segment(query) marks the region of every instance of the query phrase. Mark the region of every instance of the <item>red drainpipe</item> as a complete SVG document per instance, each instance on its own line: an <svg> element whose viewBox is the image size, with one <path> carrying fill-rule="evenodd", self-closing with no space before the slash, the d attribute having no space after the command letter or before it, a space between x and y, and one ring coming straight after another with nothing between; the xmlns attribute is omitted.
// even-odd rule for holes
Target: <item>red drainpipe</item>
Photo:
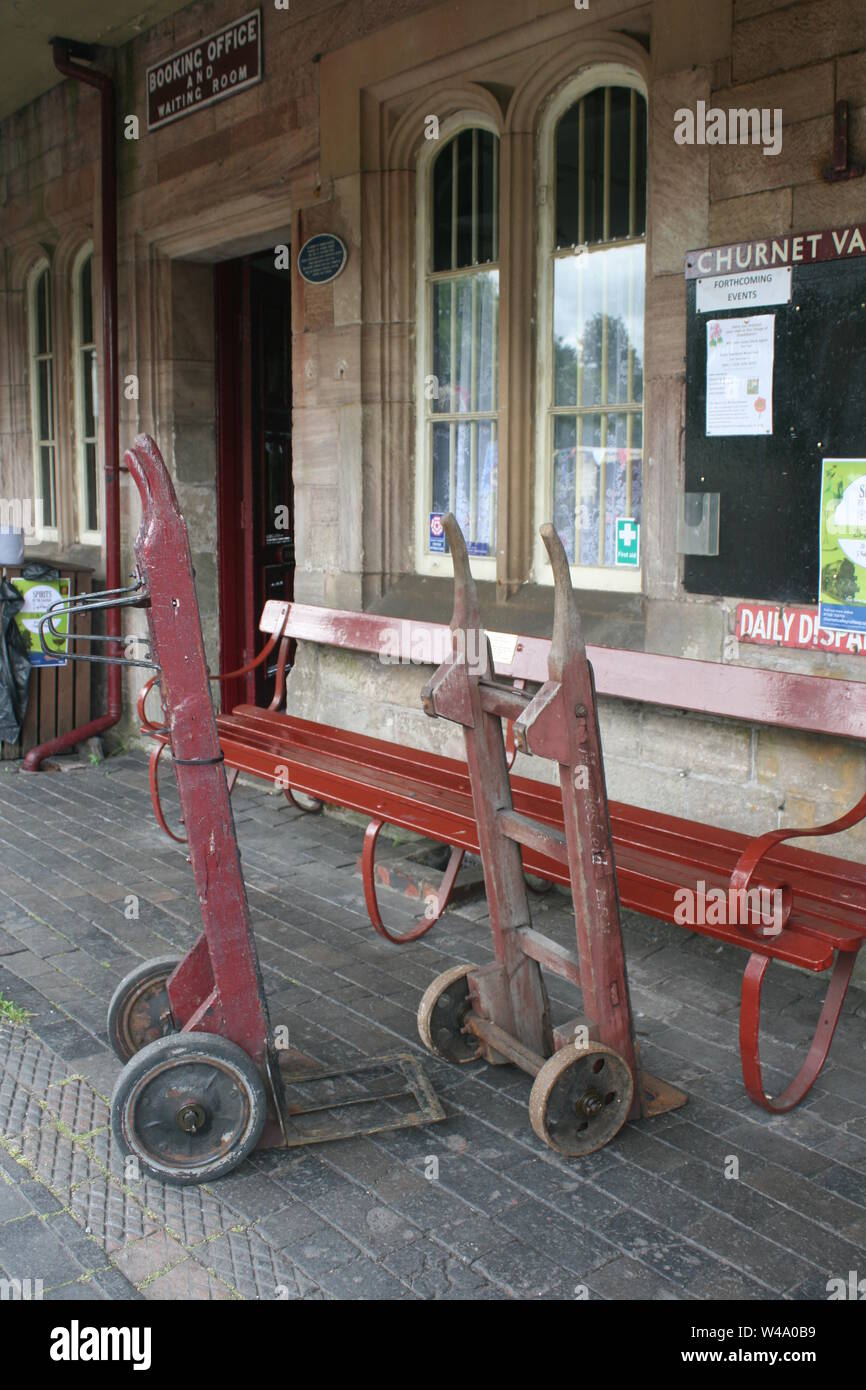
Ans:
<svg viewBox="0 0 866 1390"><path fill-rule="evenodd" d="M117 353L117 186L115 93L113 80L104 73L72 60L76 58L94 59L95 49L72 40L54 37L51 41L55 66L65 76L97 88L100 94L103 346L103 385L106 569L106 589L120 588L119 403ZM119 722L122 712L122 667L110 664L107 668L107 714L32 749L24 759L23 771L38 772L44 759L104 733ZM116 608L106 610L106 635L120 638L122 613ZM119 650L110 644L106 649L108 655L116 655Z"/></svg>

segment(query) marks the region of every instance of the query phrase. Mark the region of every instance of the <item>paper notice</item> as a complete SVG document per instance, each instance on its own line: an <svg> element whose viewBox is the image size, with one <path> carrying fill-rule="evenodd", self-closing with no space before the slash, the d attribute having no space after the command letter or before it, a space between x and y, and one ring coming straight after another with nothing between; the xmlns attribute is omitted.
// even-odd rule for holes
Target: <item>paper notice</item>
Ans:
<svg viewBox="0 0 866 1390"><path fill-rule="evenodd" d="M708 321L707 326L707 373L706 436L755 435L772 435L772 409L775 315L769 314Z"/></svg>

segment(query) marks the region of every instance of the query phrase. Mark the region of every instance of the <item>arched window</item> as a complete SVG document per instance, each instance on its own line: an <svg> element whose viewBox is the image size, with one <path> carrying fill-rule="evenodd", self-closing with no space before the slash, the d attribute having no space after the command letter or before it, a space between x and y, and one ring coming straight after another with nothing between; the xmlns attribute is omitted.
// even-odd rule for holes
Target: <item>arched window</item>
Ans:
<svg viewBox="0 0 866 1390"><path fill-rule="evenodd" d="M44 539L57 539L57 513L54 372L50 268L47 261L41 261L31 273L28 290L28 305L30 361L31 427L33 444L35 500L41 507L41 526Z"/></svg>
<svg viewBox="0 0 866 1390"><path fill-rule="evenodd" d="M74 355L74 373L78 510L78 527L80 538L84 543L101 544L100 492L97 465L98 387L97 358L94 325L92 284L93 258L92 247L88 245L79 253L73 269Z"/></svg>
<svg viewBox="0 0 866 1390"><path fill-rule="evenodd" d="M439 149L427 167L426 197L419 200L420 233L419 248L423 270L419 311L419 342L421 393L418 414L423 437L419 451L418 567L428 569L445 547L437 519L444 511L453 511L463 529L472 556L487 557L495 568L498 400L499 216L499 139L492 130L475 126L459 130Z"/></svg>
<svg viewBox="0 0 866 1390"><path fill-rule="evenodd" d="M597 572L583 581L637 588L643 442L643 380L647 137L646 100L633 85L594 86L557 112L548 137L552 141L551 208L546 225L547 276L552 305L549 312L550 353L546 360L547 513L552 512L572 565Z"/></svg>

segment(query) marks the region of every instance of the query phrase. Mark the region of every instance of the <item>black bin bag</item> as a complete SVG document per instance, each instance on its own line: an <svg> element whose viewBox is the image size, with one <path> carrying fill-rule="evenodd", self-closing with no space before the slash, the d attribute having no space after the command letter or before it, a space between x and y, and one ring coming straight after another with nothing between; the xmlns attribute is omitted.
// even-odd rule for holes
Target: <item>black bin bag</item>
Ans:
<svg viewBox="0 0 866 1390"><path fill-rule="evenodd" d="M27 708L30 673L31 668L26 646L15 620L15 616L23 606L24 600L16 588L5 577L0 583L0 741L14 743L19 739Z"/></svg>

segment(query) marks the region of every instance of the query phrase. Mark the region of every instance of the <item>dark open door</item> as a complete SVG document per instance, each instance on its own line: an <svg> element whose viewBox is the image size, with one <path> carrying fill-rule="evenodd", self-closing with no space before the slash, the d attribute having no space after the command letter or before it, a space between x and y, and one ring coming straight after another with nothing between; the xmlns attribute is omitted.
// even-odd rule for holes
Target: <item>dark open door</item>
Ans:
<svg viewBox="0 0 866 1390"><path fill-rule="evenodd" d="M291 466L291 332L289 276L274 269L272 252L218 265L216 272L219 597L220 601L220 671L234 670L250 661L266 640L258 633L258 620L267 598L292 599L294 569L294 523ZM273 662L267 672L262 668L240 680L225 683L222 694L223 711L242 701L267 704L273 695Z"/></svg>

